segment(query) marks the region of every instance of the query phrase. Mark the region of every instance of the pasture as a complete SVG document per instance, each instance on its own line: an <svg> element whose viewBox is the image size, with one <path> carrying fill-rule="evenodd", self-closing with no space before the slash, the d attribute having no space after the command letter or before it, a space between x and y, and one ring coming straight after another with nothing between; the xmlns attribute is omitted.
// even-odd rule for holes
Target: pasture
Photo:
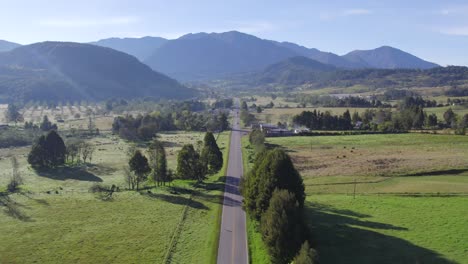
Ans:
<svg viewBox="0 0 468 264"><path fill-rule="evenodd" d="M129 143L104 132L90 141L96 146L96 151L90 165L64 169L58 171L37 173L27 165L26 156L30 147L0 149L0 192L4 189L9 179L11 167L8 156L16 155L20 165L20 171L25 183L20 194L0 197L7 206L0 207L0 232L2 236L0 243L0 263L74 263L213 263L216 257L219 224L224 182L223 177L227 162L218 175L212 175L202 185L196 185L193 181L176 180L166 187L156 187L149 182L141 192L126 191L122 168L128 161L126 153ZM198 144L205 134L194 132L159 133L166 148L169 168L175 170L177 153L184 143ZM120 187L121 191L114 193L111 200L103 200L87 190L96 183L108 186L114 184ZM217 139L226 161L228 152L229 132L223 132ZM143 150L144 146L136 145Z"/></svg>
<svg viewBox="0 0 468 264"><path fill-rule="evenodd" d="M312 231L312 240L319 253L319 260L324 263L468 263L468 244L466 223L468 219L468 136L417 134L404 134L337 136L267 138L267 146L284 148L292 158L295 166L303 177L307 195L306 210L307 222ZM255 230L255 222L249 221L249 243L252 259L262 260L267 254L262 244L260 235ZM246 136L242 141L246 171L251 165L253 151Z"/></svg>

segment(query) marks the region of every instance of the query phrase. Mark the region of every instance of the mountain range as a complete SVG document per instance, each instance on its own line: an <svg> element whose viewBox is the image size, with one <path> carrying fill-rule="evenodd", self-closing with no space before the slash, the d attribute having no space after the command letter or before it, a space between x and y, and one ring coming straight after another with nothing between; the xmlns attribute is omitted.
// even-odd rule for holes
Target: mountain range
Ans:
<svg viewBox="0 0 468 264"><path fill-rule="evenodd" d="M104 45L130 54L135 56L155 70L184 81L200 79L210 79L223 78L232 74L262 70L270 65L292 57L301 56L313 59L319 62L340 68L353 69L367 68L388 69L406 68L411 69L427 69L440 66L421 59L401 50L387 46L382 47L371 50L356 50L342 56L312 48L307 48L291 42L280 42L262 39L251 35L235 31L220 33L204 33L188 34L176 39L171 40L159 39L152 52L150 48L152 39L147 37L138 39L114 39L110 42L106 40L94 42L98 45ZM141 47L145 47L143 54Z"/></svg>
<svg viewBox="0 0 468 264"><path fill-rule="evenodd" d="M154 71L134 57L122 52L112 49L93 45L67 42L44 42L19 47L8 52L0 53L0 99L25 101L34 100L48 101L103 100L110 98L129 98L149 96L160 98L188 98L194 96L195 91L185 87L175 80Z"/></svg>
<svg viewBox="0 0 468 264"><path fill-rule="evenodd" d="M163 44L168 41L167 39L158 37L148 37L136 38L112 38L104 39L94 42L88 43L100 46L107 47L133 55L141 61L143 61L150 56Z"/></svg>

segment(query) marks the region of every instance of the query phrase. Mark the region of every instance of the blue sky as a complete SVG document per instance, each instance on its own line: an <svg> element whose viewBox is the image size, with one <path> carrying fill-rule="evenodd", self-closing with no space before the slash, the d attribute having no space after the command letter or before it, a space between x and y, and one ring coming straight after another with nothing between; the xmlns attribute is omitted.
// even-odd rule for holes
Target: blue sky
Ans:
<svg viewBox="0 0 468 264"><path fill-rule="evenodd" d="M370 49L385 45L396 47L428 60L444 65L468 65L468 1L452 0L441 1L399 0L334 1L304 0L216 0L167 1L151 0L91 0L69 1L49 0L45 1L33 0L0 0L0 39L26 44L46 40L56 40L86 42L109 37L125 37L158 36L173 38L192 32L220 32L236 30L273 40L294 42L302 45L336 53L341 55L355 49Z"/></svg>

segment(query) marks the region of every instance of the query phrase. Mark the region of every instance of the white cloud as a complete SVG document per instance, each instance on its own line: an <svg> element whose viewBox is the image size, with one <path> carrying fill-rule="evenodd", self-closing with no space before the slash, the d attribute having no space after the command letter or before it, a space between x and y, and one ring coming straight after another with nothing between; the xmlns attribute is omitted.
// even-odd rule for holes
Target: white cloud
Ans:
<svg viewBox="0 0 468 264"><path fill-rule="evenodd" d="M460 27L455 27L440 29L439 32L445 34L449 35L462 36L468 36L468 26Z"/></svg>
<svg viewBox="0 0 468 264"><path fill-rule="evenodd" d="M318 17L322 20L331 20L336 19L341 17L356 16L369 15L373 13L373 11L368 9L356 8L352 8L354 9L347 9L339 11L333 12L321 12Z"/></svg>
<svg viewBox="0 0 468 264"><path fill-rule="evenodd" d="M120 17L112 17L96 19L90 18L68 19L47 19L39 21L39 24L43 26L53 27L72 28L89 27L102 26L123 25L127 25L136 23L139 21L139 17L129 16L122 16Z"/></svg>

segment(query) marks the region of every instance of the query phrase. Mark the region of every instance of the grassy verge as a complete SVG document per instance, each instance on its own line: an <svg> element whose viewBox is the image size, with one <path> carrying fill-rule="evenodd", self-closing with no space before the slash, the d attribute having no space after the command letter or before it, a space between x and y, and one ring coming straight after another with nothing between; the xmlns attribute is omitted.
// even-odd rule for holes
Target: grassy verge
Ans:
<svg viewBox="0 0 468 264"><path fill-rule="evenodd" d="M171 257L170 263L216 263L220 229L220 223L221 219L225 176L227 168L230 143L230 132L226 132L221 134L217 140L219 145L223 152L223 168L215 175L210 176L203 184L194 189L192 193L192 198L187 208L186 217L181 228L180 235L175 244L174 248L174 252Z"/></svg>

